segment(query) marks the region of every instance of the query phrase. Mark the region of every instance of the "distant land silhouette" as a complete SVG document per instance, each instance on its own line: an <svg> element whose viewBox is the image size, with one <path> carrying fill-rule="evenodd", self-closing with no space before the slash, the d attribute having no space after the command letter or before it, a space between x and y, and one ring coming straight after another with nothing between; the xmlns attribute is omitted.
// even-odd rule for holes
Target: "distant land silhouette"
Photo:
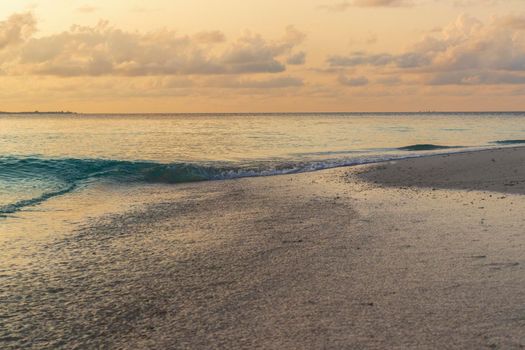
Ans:
<svg viewBox="0 0 525 350"><path fill-rule="evenodd" d="M76 112L68 111L40 111L36 110L38 111L22 111L12 112L4 111L0 111L0 115L11 114L77 114Z"/></svg>

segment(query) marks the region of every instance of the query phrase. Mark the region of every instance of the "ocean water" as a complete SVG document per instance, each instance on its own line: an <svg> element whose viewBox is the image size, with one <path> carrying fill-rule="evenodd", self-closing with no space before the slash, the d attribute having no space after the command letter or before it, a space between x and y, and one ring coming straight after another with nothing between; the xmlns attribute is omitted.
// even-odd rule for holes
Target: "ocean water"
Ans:
<svg viewBox="0 0 525 350"><path fill-rule="evenodd" d="M49 200L67 196L102 183L108 186L128 186L139 183L159 183L170 184L251 176L273 175L315 170L339 166L484 148L509 146L525 142L525 113L426 113L342 114L231 114L211 115L47 115L37 114L0 116L0 217L0 229L6 229L6 220L22 212L38 210L38 206Z"/></svg>

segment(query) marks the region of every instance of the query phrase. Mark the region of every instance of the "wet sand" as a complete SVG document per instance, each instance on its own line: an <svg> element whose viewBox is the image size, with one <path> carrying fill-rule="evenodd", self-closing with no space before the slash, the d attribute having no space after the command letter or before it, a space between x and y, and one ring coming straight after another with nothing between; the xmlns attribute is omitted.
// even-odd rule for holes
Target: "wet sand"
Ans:
<svg viewBox="0 0 525 350"><path fill-rule="evenodd" d="M124 214L103 217L62 238L41 247L28 269L4 279L0 297L0 349L110 348L115 349L230 349L234 348L295 349L517 349L525 346L525 182L525 148L513 148L322 171L303 174L157 187L164 199Z"/></svg>

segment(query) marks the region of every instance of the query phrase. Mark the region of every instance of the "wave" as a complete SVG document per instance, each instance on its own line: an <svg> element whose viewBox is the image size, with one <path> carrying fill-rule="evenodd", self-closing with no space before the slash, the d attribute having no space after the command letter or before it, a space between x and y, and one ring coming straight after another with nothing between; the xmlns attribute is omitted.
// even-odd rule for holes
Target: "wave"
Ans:
<svg viewBox="0 0 525 350"><path fill-rule="evenodd" d="M304 162L262 162L247 164L229 164L216 162L207 164L177 163L166 164L153 162L96 159L17 157L0 157L0 186L2 182L13 184L19 182L26 183L47 183L38 195L0 206L0 217L15 213L26 207L37 205L51 198L69 193L82 185L88 184L93 181L102 180L119 183L153 183L172 184L213 180L230 179L243 177L264 176L310 171L339 166L363 163L358 161Z"/></svg>
<svg viewBox="0 0 525 350"><path fill-rule="evenodd" d="M33 206L41 203L53 197L58 196L69 193L77 187L76 183L69 186L60 190L42 193L41 195L33 198L21 200L14 203L11 203L0 207L0 218L8 215L13 214L25 207Z"/></svg>
<svg viewBox="0 0 525 350"><path fill-rule="evenodd" d="M458 148L462 148L462 146L446 146L430 144L413 144L415 145L411 145L398 148L398 150L407 151L422 151L441 150Z"/></svg>
<svg viewBox="0 0 525 350"><path fill-rule="evenodd" d="M517 140L504 140L494 141L493 143L500 145L508 145L521 144L525 144L525 140L515 139Z"/></svg>
<svg viewBox="0 0 525 350"><path fill-rule="evenodd" d="M260 176L265 176L305 172L337 167L363 164L422 156L417 154L407 154L391 153L395 149L384 149L380 154L365 154L368 152L359 152L350 158L312 161L292 161L288 162L281 160L252 162L248 163L227 163L215 162L195 164L182 162L165 164L156 162L97 159L53 158L0 156L0 185L21 183L39 188L39 192L28 199L26 198L0 206L0 217L15 213L26 207L37 205L51 198L69 193L79 187L98 180L102 180L119 183L155 183L170 184ZM417 144L396 149L407 151L440 150L458 147L439 146L427 144ZM11 188L15 191L16 186L9 185L5 188Z"/></svg>
<svg viewBox="0 0 525 350"><path fill-rule="evenodd" d="M26 183L45 183L50 185L41 189L40 193L29 199L24 199L4 205L0 205L0 217L13 214L25 208L39 204L51 198L69 193L79 187L98 180L102 180L119 183L153 183L172 184L212 180L230 179L244 177L265 176L313 171L329 168L369 163L391 159L392 157L377 156L367 157L348 159L300 162L263 161L246 164L234 163L221 163L217 162L205 164L179 163L171 163L167 164L144 161L135 161L92 159L60 158L56 159L32 157L0 157L0 184L21 182Z"/></svg>
<svg viewBox="0 0 525 350"><path fill-rule="evenodd" d="M222 170L213 168L181 163L175 164L162 164L151 162L140 162L96 159L51 159L32 157L0 157L0 180L11 184L19 182L27 183L36 182L40 183L45 182L48 186L42 189L39 195L29 199L23 199L0 207L0 216L14 213L25 207L36 205L53 197L65 194L72 191L83 183L98 179L105 179L120 182L175 183L201 181L212 179L220 176Z"/></svg>

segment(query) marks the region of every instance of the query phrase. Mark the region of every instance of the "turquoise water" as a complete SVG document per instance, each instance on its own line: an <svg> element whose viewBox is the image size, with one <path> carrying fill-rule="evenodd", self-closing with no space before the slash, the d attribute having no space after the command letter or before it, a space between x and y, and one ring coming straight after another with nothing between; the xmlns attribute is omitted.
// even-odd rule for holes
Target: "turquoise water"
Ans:
<svg viewBox="0 0 525 350"><path fill-rule="evenodd" d="M122 185L137 183L175 183L300 172L384 160L520 144L525 142L525 113L452 113L406 114L280 114L262 115L246 114L210 115L0 115L0 216L8 217L22 211L31 210L49 199L67 195L98 183Z"/></svg>

